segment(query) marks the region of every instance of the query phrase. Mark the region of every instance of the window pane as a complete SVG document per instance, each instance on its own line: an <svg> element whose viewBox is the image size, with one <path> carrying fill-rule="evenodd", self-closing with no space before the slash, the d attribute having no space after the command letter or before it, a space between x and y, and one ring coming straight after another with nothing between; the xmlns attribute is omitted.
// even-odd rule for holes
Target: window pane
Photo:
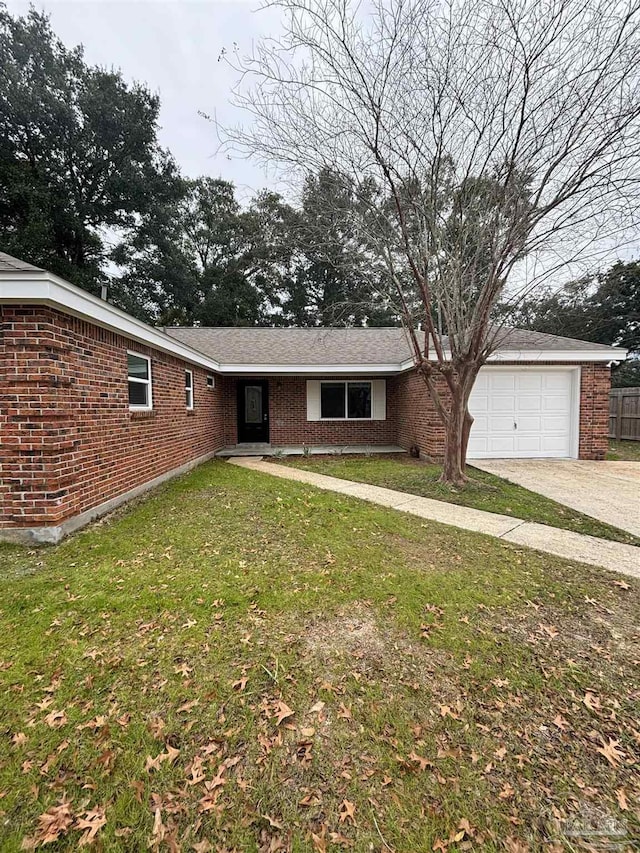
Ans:
<svg viewBox="0 0 640 853"><path fill-rule="evenodd" d="M139 356L128 354L128 375L131 377L135 377L141 379L149 379L148 370L148 364L147 360Z"/></svg>
<svg viewBox="0 0 640 853"><path fill-rule="evenodd" d="M257 424L262 423L263 416L262 397L262 386L245 386L245 423L250 424Z"/></svg>
<svg viewBox="0 0 640 853"><path fill-rule="evenodd" d="M129 396L129 404L133 405L148 406L148 385L140 382L128 382Z"/></svg>
<svg viewBox="0 0 640 853"><path fill-rule="evenodd" d="M345 383L321 383L321 418L345 418Z"/></svg>
<svg viewBox="0 0 640 853"><path fill-rule="evenodd" d="M186 388L191 388L192 386L192 373L189 371L185 371L185 384Z"/></svg>
<svg viewBox="0 0 640 853"><path fill-rule="evenodd" d="M349 418L371 418L371 383L367 382L361 383L348 383L348 414Z"/></svg>

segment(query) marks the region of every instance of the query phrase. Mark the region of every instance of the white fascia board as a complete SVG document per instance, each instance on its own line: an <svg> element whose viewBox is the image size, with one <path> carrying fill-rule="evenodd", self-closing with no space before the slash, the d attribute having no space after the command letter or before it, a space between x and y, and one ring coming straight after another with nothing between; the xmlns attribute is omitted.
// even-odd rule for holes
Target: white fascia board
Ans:
<svg viewBox="0 0 640 853"><path fill-rule="evenodd" d="M626 358L628 350L621 348L612 347L604 349L584 350L522 350L514 351L504 350L493 353L489 358L487 362L504 361L517 362L521 361L532 362L564 362L568 363L591 362L601 362L622 361Z"/></svg>
<svg viewBox="0 0 640 853"><path fill-rule="evenodd" d="M494 352L487 360L487 364L498 362L554 362L571 363L624 361L628 353L627 349L616 347L611 347L605 349L587 350L505 350ZM411 358L401 363L399 371L404 372L415 367L415 360ZM446 352L444 354L446 361L450 359L450 353Z"/></svg>
<svg viewBox="0 0 640 853"><path fill-rule="evenodd" d="M52 307L117 333L129 339L167 353L193 364L219 372L220 366L216 360L212 359L169 336L165 333L136 319L120 309L80 289L58 277L45 272L34 273L0 273L0 304L37 304Z"/></svg>
<svg viewBox="0 0 640 853"><path fill-rule="evenodd" d="M265 364L243 364L223 363L220 367L221 374L246 375L302 375L315 376L338 375L390 375L397 374L401 369L400 364Z"/></svg>

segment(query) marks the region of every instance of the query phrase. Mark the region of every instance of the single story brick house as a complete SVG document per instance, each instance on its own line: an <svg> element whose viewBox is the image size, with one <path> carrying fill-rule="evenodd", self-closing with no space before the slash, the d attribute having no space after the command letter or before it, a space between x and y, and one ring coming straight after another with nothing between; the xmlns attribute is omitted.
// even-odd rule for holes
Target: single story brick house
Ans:
<svg viewBox="0 0 640 853"><path fill-rule="evenodd" d="M243 453L249 448L366 446L372 450L417 447L422 454L438 458L443 452L443 431L421 378L416 373L405 334L400 328L154 328L48 272L0 253L0 538L28 542L51 542L165 479L185 471L221 451ZM469 447L469 458L552 456L602 460L607 447L610 362L626 357L623 350L570 339L514 330L480 373L470 404L475 420Z"/></svg>

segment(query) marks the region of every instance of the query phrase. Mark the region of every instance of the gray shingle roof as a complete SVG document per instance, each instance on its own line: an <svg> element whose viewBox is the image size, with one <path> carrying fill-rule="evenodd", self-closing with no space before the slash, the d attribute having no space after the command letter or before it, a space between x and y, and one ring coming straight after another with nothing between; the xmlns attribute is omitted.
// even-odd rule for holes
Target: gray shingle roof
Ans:
<svg viewBox="0 0 640 853"><path fill-rule="evenodd" d="M6 253L0 251L0 272L25 272L42 271L42 269L36 266L16 258Z"/></svg>
<svg viewBox="0 0 640 853"><path fill-rule="evenodd" d="M169 335L223 363L242 364L303 364L307 365L322 364L397 364L409 357L409 349L403 328L268 328L243 327L225 328L194 328L172 327L165 330Z"/></svg>
<svg viewBox="0 0 640 853"><path fill-rule="evenodd" d="M504 330L503 334L499 336L499 350L530 350L553 351L580 351L609 350L612 346L534 331L514 328Z"/></svg>
<svg viewBox="0 0 640 853"><path fill-rule="evenodd" d="M411 351L405 331L400 328L313 328L201 327L166 327L166 333L223 364L304 365L379 364L398 364L411 357ZM499 350L593 351L610 347L589 342L524 330L511 329L504 332Z"/></svg>

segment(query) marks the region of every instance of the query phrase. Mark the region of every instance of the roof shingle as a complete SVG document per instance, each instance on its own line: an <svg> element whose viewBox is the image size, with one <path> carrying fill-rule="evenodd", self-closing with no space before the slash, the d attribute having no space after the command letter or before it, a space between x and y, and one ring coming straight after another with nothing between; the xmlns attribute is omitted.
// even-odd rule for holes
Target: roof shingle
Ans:
<svg viewBox="0 0 640 853"><path fill-rule="evenodd" d="M411 357L411 350L407 335L402 328L376 327L367 328L229 327L166 327L166 333L223 364L290 365L296 364L307 365L397 365ZM502 336L498 350L533 351L561 351L574 352L610 349L604 345L527 330L509 329Z"/></svg>
<svg viewBox="0 0 640 853"><path fill-rule="evenodd" d="M31 272L35 271L42 272L43 269L16 258L6 253L0 251L0 272Z"/></svg>

